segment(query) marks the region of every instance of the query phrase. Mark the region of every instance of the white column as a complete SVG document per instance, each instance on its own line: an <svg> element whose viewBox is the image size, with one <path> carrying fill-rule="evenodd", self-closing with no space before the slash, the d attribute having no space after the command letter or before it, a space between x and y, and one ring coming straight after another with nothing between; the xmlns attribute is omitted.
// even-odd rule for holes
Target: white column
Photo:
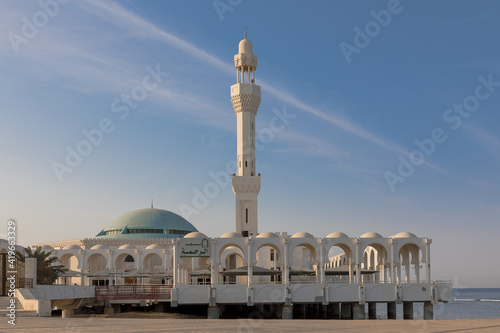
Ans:
<svg viewBox="0 0 500 333"><path fill-rule="evenodd" d="M211 285L213 288L216 283L217 283L216 278L217 270L216 272L215 255L215 240L216 239L212 238L210 244L210 255L211 275Z"/></svg>
<svg viewBox="0 0 500 333"><path fill-rule="evenodd" d="M360 241L361 240L357 239L356 244L356 282L359 283L361 282L360 266L359 255L359 245Z"/></svg>
<svg viewBox="0 0 500 333"><path fill-rule="evenodd" d="M324 250L325 243L325 239L323 238L321 239L320 248L320 263L319 267L320 271L320 283L323 284L325 283L325 277L324 256L325 248Z"/></svg>
<svg viewBox="0 0 500 333"><path fill-rule="evenodd" d="M248 256L247 261L247 280L248 288L251 288L253 284L253 269L252 256L253 258L252 249L252 239L248 237L247 252L248 252L247 255Z"/></svg>
<svg viewBox="0 0 500 333"><path fill-rule="evenodd" d="M288 289L289 283L289 266L288 249L289 243L288 239L285 239L284 246L284 254L283 258L284 266L284 271L283 278L286 286Z"/></svg>
<svg viewBox="0 0 500 333"><path fill-rule="evenodd" d="M390 283L394 283L394 266L395 262L394 253L394 244L395 242L393 238L391 241L391 246L390 261L391 259L390 268L390 273L389 275Z"/></svg>
<svg viewBox="0 0 500 333"><path fill-rule="evenodd" d="M353 273L352 266L353 262L352 258L353 254L351 252L351 256L348 261L349 269L349 283L353 283Z"/></svg>
<svg viewBox="0 0 500 333"><path fill-rule="evenodd" d="M426 278L427 282L430 282L431 280L431 275L430 256L430 245L432 242L432 240L430 239L426 239L426 254L425 252L426 258Z"/></svg>
<svg viewBox="0 0 500 333"><path fill-rule="evenodd" d="M179 249L178 240L175 240L173 246L173 288L177 288L177 285L179 281L178 268L178 253Z"/></svg>

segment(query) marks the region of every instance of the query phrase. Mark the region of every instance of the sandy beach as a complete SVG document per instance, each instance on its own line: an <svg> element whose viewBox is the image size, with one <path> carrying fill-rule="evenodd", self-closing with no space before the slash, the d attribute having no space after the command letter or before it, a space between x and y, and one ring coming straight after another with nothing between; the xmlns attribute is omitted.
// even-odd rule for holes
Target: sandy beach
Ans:
<svg viewBox="0 0 500 333"><path fill-rule="evenodd" d="M63 319L55 318L21 317L16 320L16 326L9 325L5 318L0 324L0 332L70 332L74 333L81 332L212 332L311 332L329 332L333 331L352 332L478 332L500 332L500 319L468 319L446 320L433 320L429 321L417 320L406 321L402 320L374 320L352 321L330 320L250 320L246 319L218 320L196 319L197 320L163 318L156 316L150 318L108 318L96 317Z"/></svg>

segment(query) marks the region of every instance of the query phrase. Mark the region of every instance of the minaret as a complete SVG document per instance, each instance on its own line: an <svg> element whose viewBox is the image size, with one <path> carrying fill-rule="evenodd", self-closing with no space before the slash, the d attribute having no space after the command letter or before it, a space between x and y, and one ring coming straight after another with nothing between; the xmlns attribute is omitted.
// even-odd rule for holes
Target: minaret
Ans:
<svg viewBox="0 0 500 333"><path fill-rule="evenodd" d="M251 42L247 38L245 28L245 37L239 44L239 53L234 56L234 60L237 77L237 83L231 86L231 99L237 118L237 173L232 175L232 185L236 200L236 232L240 233L245 237L258 234L257 210L257 198L260 188L261 183L260 174L256 175L255 142L255 119L261 99L261 87L255 84L255 73L257 65L257 56L253 55L253 47Z"/></svg>

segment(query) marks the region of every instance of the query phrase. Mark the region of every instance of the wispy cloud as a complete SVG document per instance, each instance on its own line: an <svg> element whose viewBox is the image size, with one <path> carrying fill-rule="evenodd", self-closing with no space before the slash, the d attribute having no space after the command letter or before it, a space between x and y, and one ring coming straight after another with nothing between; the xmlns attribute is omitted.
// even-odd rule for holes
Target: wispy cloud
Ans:
<svg viewBox="0 0 500 333"><path fill-rule="evenodd" d="M468 122L462 126L465 132L469 134L473 141L474 141L491 154L494 158L500 159L500 138L489 131L485 128L473 122Z"/></svg>
<svg viewBox="0 0 500 333"><path fill-rule="evenodd" d="M115 2L102 2L95 0L87 0L86 2L94 7L93 13L103 17L112 23L125 29L130 33L141 36L145 38L154 39L166 43L179 49L197 58L230 75L234 75L234 67L218 58L188 42L161 29L152 23L130 12ZM345 131L391 151L407 155L409 152L395 144L385 140L344 118L329 112L322 111L302 101L288 92L274 88L272 84L261 81L258 83L272 95L282 101L297 108L340 128ZM87 8L87 10L92 10L92 8Z"/></svg>

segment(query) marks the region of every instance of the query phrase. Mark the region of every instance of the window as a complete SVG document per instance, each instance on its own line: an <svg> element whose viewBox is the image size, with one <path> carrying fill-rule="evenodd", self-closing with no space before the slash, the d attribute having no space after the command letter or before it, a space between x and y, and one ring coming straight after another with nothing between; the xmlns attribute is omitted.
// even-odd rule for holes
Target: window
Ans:
<svg viewBox="0 0 500 333"><path fill-rule="evenodd" d="M105 235L110 235L121 234L122 230L123 229L118 229L120 230L113 230L107 231L106 230Z"/></svg>
<svg viewBox="0 0 500 333"><path fill-rule="evenodd" d="M248 223L248 208L245 210L246 214L246 223Z"/></svg>
<svg viewBox="0 0 500 333"><path fill-rule="evenodd" d="M138 233L163 233L163 229L127 229L127 233L131 234Z"/></svg>
<svg viewBox="0 0 500 333"><path fill-rule="evenodd" d="M129 255L128 254L124 261L125 262L132 262L132 263L136 261L134 260L133 256Z"/></svg>
<svg viewBox="0 0 500 333"><path fill-rule="evenodd" d="M242 236L244 237L248 237L248 231L242 231Z"/></svg>
<svg viewBox="0 0 500 333"><path fill-rule="evenodd" d="M275 259L274 253L274 249L271 249L270 252L270 261L274 261L275 260L274 257Z"/></svg>
<svg viewBox="0 0 500 333"><path fill-rule="evenodd" d="M245 167L248 167L248 164L246 160L245 163Z"/></svg>
<svg viewBox="0 0 500 333"><path fill-rule="evenodd" d="M192 231L179 230L171 229L167 229L167 233L170 234L174 234L185 235L190 233Z"/></svg>

